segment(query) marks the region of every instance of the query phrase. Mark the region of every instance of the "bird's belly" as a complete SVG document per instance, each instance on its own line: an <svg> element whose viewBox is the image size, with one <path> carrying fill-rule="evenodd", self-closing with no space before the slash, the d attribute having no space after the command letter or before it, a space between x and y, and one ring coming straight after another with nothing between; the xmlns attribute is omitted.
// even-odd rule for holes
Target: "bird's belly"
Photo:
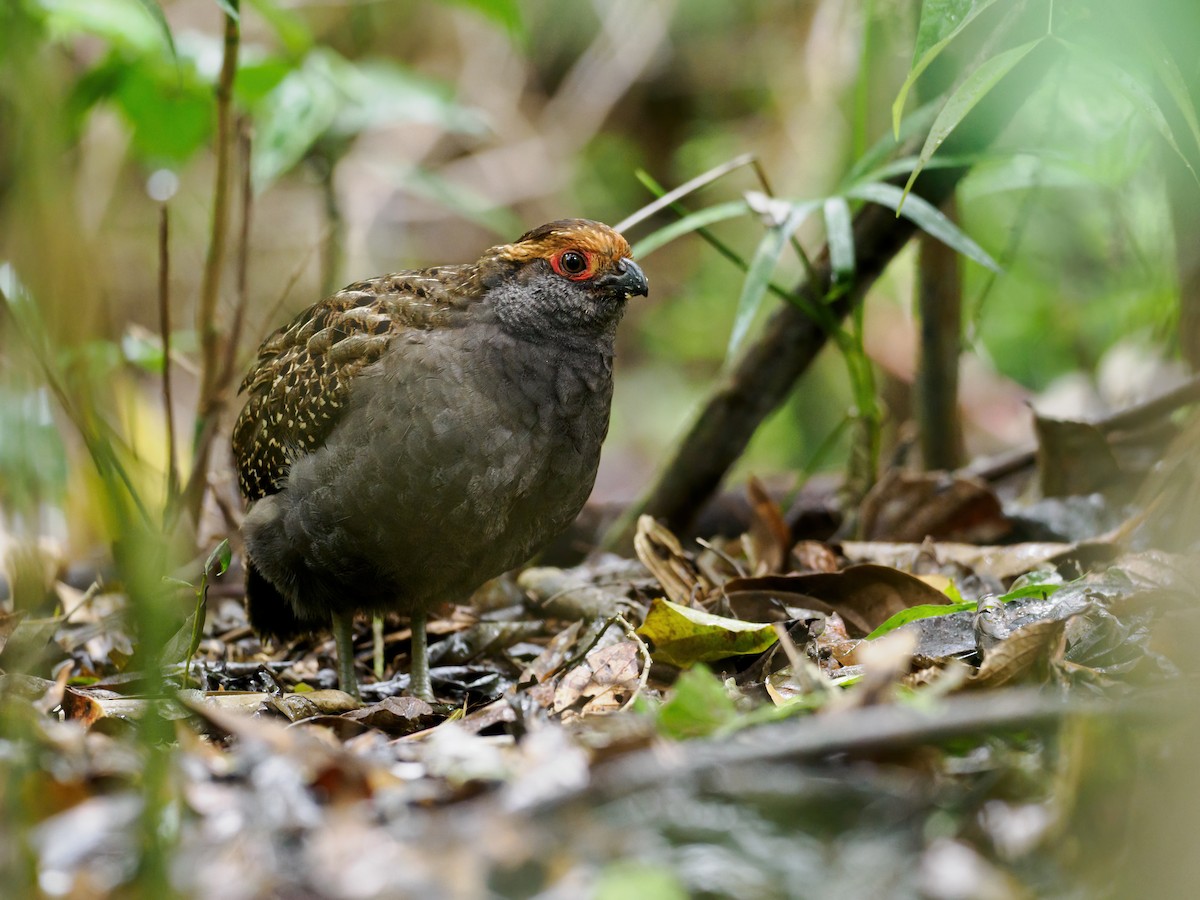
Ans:
<svg viewBox="0 0 1200 900"><path fill-rule="evenodd" d="M608 414L609 393L581 391L569 404L544 404L515 395L531 385L481 384L442 376L415 387L411 379L371 394L369 400L350 411L341 435L358 435L358 440L337 439L294 465L285 493L297 497L286 526L305 557L305 568L342 586L347 603L359 608L406 608L444 600L461 600L482 582L522 562L561 531L577 515L593 485Z"/></svg>

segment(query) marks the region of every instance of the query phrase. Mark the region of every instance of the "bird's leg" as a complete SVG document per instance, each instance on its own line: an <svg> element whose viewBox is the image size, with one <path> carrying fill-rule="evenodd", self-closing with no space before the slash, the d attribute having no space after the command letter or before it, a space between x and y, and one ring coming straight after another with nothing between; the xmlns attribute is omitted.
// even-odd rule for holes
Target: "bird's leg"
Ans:
<svg viewBox="0 0 1200 900"><path fill-rule="evenodd" d="M356 699L360 699L354 665L353 632L353 611L334 612L332 619L332 627L336 646L339 682L340 688Z"/></svg>
<svg viewBox="0 0 1200 900"><path fill-rule="evenodd" d="M410 693L417 698L430 702L434 700L429 672L426 627L427 615L425 609L411 613L411 655L410 678Z"/></svg>

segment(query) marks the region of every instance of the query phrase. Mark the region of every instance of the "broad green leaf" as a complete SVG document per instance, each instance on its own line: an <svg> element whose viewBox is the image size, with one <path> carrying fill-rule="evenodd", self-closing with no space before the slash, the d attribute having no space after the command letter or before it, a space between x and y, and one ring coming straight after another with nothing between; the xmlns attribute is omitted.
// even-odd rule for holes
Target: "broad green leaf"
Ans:
<svg viewBox="0 0 1200 900"><path fill-rule="evenodd" d="M287 75L264 100L257 120L256 137L252 149L251 174L256 189L261 190L301 160L317 140L329 130L338 112L339 97L318 56L310 55L303 66Z"/></svg>
<svg viewBox="0 0 1200 900"><path fill-rule="evenodd" d="M692 213L651 233L636 243L632 251L635 258L643 258L663 246L684 235L718 222L748 214L751 210L744 199L715 205Z"/></svg>
<svg viewBox="0 0 1200 900"><path fill-rule="evenodd" d="M899 137L901 119L907 96L915 82L951 41L979 15L993 4L996 0L927 0L923 6L913 65L893 104L893 133Z"/></svg>
<svg viewBox="0 0 1200 900"><path fill-rule="evenodd" d="M148 10L154 0L55 0L36 0L46 13L45 22L49 36L53 39L68 39L81 33L99 36L114 46L135 49L142 52L161 51L165 46L174 52L173 42L164 42L163 23Z"/></svg>
<svg viewBox="0 0 1200 900"><path fill-rule="evenodd" d="M592 900L626 900L631 897L644 898L648 900L688 900L690 893L667 861L655 862L630 859L619 859L605 865L601 868L589 893Z"/></svg>
<svg viewBox="0 0 1200 900"><path fill-rule="evenodd" d="M312 33L303 19L290 9L283 9L276 0L249 0L249 4L272 29L291 57L300 57L312 47L314 40Z"/></svg>
<svg viewBox="0 0 1200 900"><path fill-rule="evenodd" d="M126 332L122 337L120 345L122 353L126 361L144 371L153 374L161 374L164 367L164 358L163 345L160 337L144 331L131 331Z"/></svg>
<svg viewBox="0 0 1200 900"><path fill-rule="evenodd" d="M826 233L834 284L852 281L855 271L855 245L849 206L844 198L835 196L824 201L823 209Z"/></svg>
<svg viewBox="0 0 1200 900"><path fill-rule="evenodd" d="M1087 66L1094 68L1116 87L1151 124L1180 158L1200 184L1200 179L1187 156L1178 145L1173 131L1161 108L1155 100L1151 91L1129 71L1096 55L1085 48L1063 41L1065 45ZM1190 128L1195 118L1194 113L1188 124Z"/></svg>
<svg viewBox="0 0 1200 900"><path fill-rule="evenodd" d="M911 195L905 200L904 193L894 185L883 183L870 183L857 186L846 192L848 196L870 201L889 207L913 222L925 232L941 241L957 252L999 274L1002 270L989 254L956 226L952 221L926 200L917 195Z"/></svg>
<svg viewBox="0 0 1200 900"><path fill-rule="evenodd" d="M684 668L698 662L724 659L732 656L759 653L776 643L777 636L771 624L749 622L717 616L657 597L637 633L654 644L652 655L654 659Z"/></svg>
<svg viewBox="0 0 1200 900"><path fill-rule="evenodd" d="M768 228L759 245L746 273L736 311L727 354L732 357L745 337L767 291L773 273L791 236L803 223L807 216L823 202L819 200L801 202L791 206L784 219Z"/></svg>
<svg viewBox="0 0 1200 900"><path fill-rule="evenodd" d="M722 682L706 666L698 665L682 673L673 686L671 693L658 712L657 722L660 731L667 736L678 740L707 736L724 727L730 726L738 717L736 704L726 691Z"/></svg>
<svg viewBox="0 0 1200 900"><path fill-rule="evenodd" d="M953 131L976 105L1018 64L1045 39L1039 38L994 56L975 69L958 87L948 100L935 120L919 156L918 162L903 189L906 196L925 164Z"/></svg>
<svg viewBox="0 0 1200 900"><path fill-rule="evenodd" d="M151 162L184 162L207 142L213 127L211 90L186 63L176 67L159 60L144 58L128 68L116 88L114 98L132 127L132 145L139 158Z"/></svg>
<svg viewBox="0 0 1200 900"><path fill-rule="evenodd" d="M521 35L525 32L521 14L521 9L518 0L453 0L458 4L475 9L501 26L512 35Z"/></svg>

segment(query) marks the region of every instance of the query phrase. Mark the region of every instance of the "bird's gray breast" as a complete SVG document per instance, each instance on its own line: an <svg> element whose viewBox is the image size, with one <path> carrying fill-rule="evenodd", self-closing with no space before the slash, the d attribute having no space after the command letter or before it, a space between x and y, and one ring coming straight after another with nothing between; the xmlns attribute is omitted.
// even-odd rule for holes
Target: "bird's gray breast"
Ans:
<svg viewBox="0 0 1200 900"><path fill-rule="evenodd" d="M382 359L357 377L346 415L326 447L296 462L289 477L289 493L302 498L293 518L311 547L314 566L360 571L365 558L381 579L410 594L470 591L481 582L521 562L570 523L590 494L608 421L611 392L611 346L589 353L521 342L490 329L404 334Z"/></svg>

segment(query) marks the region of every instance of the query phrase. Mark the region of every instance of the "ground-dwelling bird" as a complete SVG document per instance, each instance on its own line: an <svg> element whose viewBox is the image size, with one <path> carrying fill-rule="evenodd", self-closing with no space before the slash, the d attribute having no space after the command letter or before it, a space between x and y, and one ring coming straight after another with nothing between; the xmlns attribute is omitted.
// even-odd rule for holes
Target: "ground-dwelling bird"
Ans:
<svg viewBox="0 0 1200 900"><path fill-rule="evenodd" d="M439 602L464 600L483 582L525 561L571 522L591 491L609 421L615 331L630 295L648 295L647 281L622 235L597 222L573 218L542 225L512 243L491 248L475 263L405 271L353 284L307 309L264 341L241 389L248 396L232 434L241 491L250 503L243 527L250 622L263 633L284 637L333 625L342 686L356 694L351 625L356 612L396 611L412 618L411 693L431 698L425 631L427 611Z"/></svg>

